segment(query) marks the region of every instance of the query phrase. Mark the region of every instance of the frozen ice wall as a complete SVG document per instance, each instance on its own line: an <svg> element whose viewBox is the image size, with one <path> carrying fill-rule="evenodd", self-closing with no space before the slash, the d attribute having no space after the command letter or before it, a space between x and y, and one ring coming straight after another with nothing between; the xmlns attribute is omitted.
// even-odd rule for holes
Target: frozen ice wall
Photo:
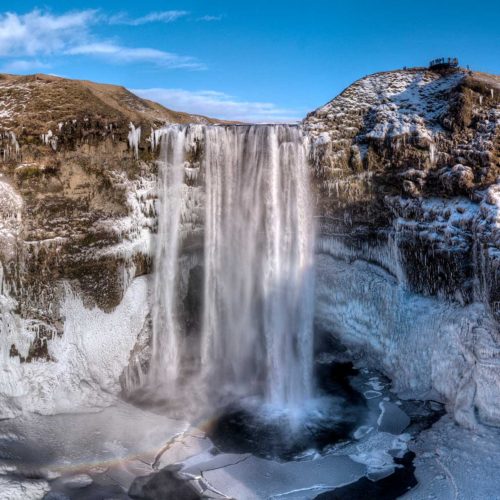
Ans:
<svg viewBox="0 0 500 500"><path fill-rule="evenodd" d="M395 390L403 397L441 400L447 402L457 421L470 427L476 426L476 415L484 422L498 425L500 421L500 372L498 361L500 355L496 325L484 303L474 302L464 307L460 303L435 296L426 296L411 291L404 281L404 267L411 263L400 262L395 242L389 240L389 244L353 250L344 241L334 238L322 238L318 244L316 302L316 324L319 330L332 334L348 347L354 354L387 373L393 381Z"/></svg>
<svg viewBox="0 0 500 500"><path fill-rule="evenodd" d="M68 412L108 405L120 391L119 376L127 365L130 352L143 325L149 308L147 277L142 277L134 280L127 290L120 305L110 314L96 308L87 308L82 300L67 286L61 310L65 319L63 334L59 336L55 333L47 340L49 359L36 359L28 362L20 359L27 357L29 347L36 337L38 328L46 326L39 322L20 318L16 313L17 302L10 297L6 288L0 287L0 355L2 359L2 369L0 373L0 418L12 417L24 411L29 411L47 414ZM10 349L14 342L20 356L10 357Z"/></svg>

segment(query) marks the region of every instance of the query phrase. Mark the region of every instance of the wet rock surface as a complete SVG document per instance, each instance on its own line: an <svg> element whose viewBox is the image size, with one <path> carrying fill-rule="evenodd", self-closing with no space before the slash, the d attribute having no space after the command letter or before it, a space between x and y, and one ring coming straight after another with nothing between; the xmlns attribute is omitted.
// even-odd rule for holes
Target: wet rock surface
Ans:
<svg viewBox="0 0 500 500"><path fill-rule="evenodd" d="M150 475L137 478L132 484L128 492L129 497L136 500L159 500L167 498L175 498L179 500L198 500L200 497L192 487L185 481L180 479L175 475L175 471L169 470L166 468L159 472Z"/></svg>

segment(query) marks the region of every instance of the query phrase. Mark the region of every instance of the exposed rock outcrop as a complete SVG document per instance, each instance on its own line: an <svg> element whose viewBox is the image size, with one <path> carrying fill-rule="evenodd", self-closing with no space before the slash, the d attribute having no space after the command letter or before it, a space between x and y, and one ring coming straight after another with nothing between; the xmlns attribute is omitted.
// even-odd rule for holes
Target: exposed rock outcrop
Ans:
<svg viewBox="0 0 500 500"><path fill-rule="evenodd" d="M442 398L449 403L457 419L474 426L474 409L484 421L500 424L500 179L500 77L458 70L438 72L417 68L375 74L357 81L332 101L307 116L304 123L312 139L311 157L317 194L317 208L320 221L318 291L318 323L354 349L371 357L394 379L396 389L414 395Z"/></svg>
<svg viewBox="0 0 500 500"><path fill-rule="evenodd" d="M12 391L0 391L11 403L3 405L6 415L31 404L29 397L45 399L36 409L50 412L56 384L34 375L32 363L43 363L49 380L51 370L70 369L60 348L53 341L70 342L61 340L69 318L64 315L80 299L96 321L102 312L112 313L120 304L133 278L149 273L151 266L151 240L156 228L155 212L157 157L155 131L166 123L214 123L211 119L172 111L150 101L141 99L122 87L37 75L22 77L0 74L0 296L2 312L0 327L0 355L6 361L1 383ZM127 364L128 355L142 326L129 323L134 321L144 322L142 304L148 300L146 287L126 315L107 325L111 331L101 333L122 338L120 328L128 329L132 339L132 345L124 344L125 357L120 364ZM98 376L81 367L86 374L88 385L99 385ZM33 380L29 389L18 381L32 376ZM122 347L116 346L116 353L107 352L117 362ZM88 352L88 345L78 347L81 354ZM104 339L102 349L112 349ZM116 383L122 367L117 366ZM98 361L86 360L85 367ZM88 324L89 331L98 326Z"/></svg>

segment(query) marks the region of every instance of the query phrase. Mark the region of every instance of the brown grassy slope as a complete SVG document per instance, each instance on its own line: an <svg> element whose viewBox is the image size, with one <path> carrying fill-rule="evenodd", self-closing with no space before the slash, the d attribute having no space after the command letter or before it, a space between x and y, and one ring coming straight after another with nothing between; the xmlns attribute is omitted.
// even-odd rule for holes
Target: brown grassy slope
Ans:
<svg viewBox="0 0 500 500"><path fill-rule="evenodd" d="M130 122L157 125L164 123L219 123L223 121L170 110L159 104L138 97L122 86L96 83L82 80L74 80L41 74L22 76L2 74L0 78L0 127L14 130L24 129L25 133L32 134L46 133L48 129L56 127L58 123L73 120L89 119L121 124Z"/></svg>

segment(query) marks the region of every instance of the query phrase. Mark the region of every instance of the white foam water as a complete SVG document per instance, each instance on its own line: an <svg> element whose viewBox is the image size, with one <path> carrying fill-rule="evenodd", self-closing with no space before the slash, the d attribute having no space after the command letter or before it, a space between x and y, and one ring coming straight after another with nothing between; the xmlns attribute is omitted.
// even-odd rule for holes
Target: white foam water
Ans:
<svg viewBox="0 0 500 500"><path fill-rule="evenodd" d="M210 127L206 128L206 147L204 163L206 174L205 277L203 342L202 363L210 379L220 385L229 383L232 387L247 393L253 389L250 385L264 381L265 398L271 403L281 405L296 405L310 396L312 385L312 338L313 252L314 232L309 193L305 142L299 127L276 125L269 126Z"/></svg>

